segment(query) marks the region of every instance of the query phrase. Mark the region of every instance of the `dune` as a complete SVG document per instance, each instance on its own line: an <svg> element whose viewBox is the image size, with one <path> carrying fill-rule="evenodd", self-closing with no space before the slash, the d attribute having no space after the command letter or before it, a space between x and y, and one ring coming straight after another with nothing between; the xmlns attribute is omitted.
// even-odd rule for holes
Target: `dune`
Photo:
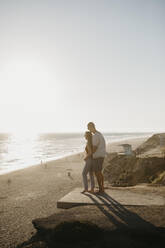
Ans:
<svg viewBox="0 0 165 248"><path fill-rule="evenodd" d="M140 155L147 156L145 155L150 156L160 156L161 158L162 154L162 150L165 146L165 133L161 133L159 134L155 134L148 139L138 147L135 151L138 156L138 154Z"/></svg>

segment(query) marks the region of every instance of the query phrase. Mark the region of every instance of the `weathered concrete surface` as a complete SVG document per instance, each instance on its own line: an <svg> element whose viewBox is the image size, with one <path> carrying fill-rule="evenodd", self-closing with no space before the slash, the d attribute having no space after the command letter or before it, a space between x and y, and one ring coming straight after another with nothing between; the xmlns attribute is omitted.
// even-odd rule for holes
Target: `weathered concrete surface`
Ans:
<svg viewBox="0 0 165 248"><path fill-rule="evenodd" d="M135 206L161 206L165 205L165 198L161 196L150 193L144 194L132 192L128 189L127 188L120 190L122 189L113 189L113 188L106 190L106 192L102 194L93 194L87 193L83 194L81 193L82 189L81 188L77 188L72 191L66 195L57 202L57 207L60 208L66 209L71 208L76 206L95 205L110 205Z"/></svg>

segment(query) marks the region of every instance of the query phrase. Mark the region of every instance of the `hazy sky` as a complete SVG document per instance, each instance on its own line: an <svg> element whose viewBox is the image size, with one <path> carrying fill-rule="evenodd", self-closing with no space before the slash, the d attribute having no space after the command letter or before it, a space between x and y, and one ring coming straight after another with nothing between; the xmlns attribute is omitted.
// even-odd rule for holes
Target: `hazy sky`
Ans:
<svg viewBox="0 0 165 248"><path fill-rule="evenodd" d="M164 112L165 102L165 30L165 0L155 0L21 0L0 0L0 132L7 131L45 132L84 131L88 121L94 121L100 131L130 132L135 131L165 131L165 116Z"/></svg>

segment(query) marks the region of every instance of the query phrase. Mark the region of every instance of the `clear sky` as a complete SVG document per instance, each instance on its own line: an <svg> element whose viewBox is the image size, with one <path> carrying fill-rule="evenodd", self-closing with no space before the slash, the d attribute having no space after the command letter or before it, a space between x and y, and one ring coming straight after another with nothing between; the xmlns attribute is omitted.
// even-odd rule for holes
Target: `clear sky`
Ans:
<svg viewBox="0 0 165 248"><path fill-rule="evenodd" d="M0 0L0 132L12 131L39 132L74 132L84 131L89 120L95 122L98 129L104 131L117 132L152 131L157 132L165 130L165 116L164 112L165 102L165 20L165 0L159 0L4 0Z"/></svg>

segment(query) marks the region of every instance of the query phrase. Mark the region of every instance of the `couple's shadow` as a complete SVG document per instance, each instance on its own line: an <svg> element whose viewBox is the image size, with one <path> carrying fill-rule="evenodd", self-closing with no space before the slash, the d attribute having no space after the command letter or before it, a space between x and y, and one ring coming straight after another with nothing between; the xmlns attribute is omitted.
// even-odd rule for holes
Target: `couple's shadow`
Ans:
<svg viewBox="0 0 165 248"><path fill-rule="evenodd" d="M165 243L165 227L157 227L153 224L139 216L138 214L129 210L105 192L100 194L92 194L86 193L85 195L91 199L96 206L108 219L116 227L115 230L110 232L112 237L116 239L117 243L115 242L116 245L122 244L122 240L126 239L130 242L134 241L138 241L140 246L137 243L137 247L150 247L164 247ZM120 238L124 235L124 239ZM135 245L131 247L136 247ZM144 210L147 211L147 208Z"/></svg>
<svg viewBox="0 0 165 248"><path fill-rule="evenodd" d="M98 194L91 194L85 193L86 196L90 198L97 207L109 220L111 222L118 228L131 228L135 229L142 228L146 229L155 230L156 227L152 224L151 223L146 221L137 214L129 210L105 192L104 193Z"/></svg>
<svg viewBox="0 0 165 248"><path fill-rule="evenodd" d="M55 247L61 248L65 247L80 248L89 247L102 248L117 248L125 246L128 248L155 248L164 247L165 239L165 228L157 227L144 219L141 216L125 207L113 198L108 193L96 194L84 193L94 204L94 207L76 207L56 213L46 218L40 220L50 226L54 225L54 228L43 232L39 232L26 242L26 244L38 244L42 241L46 245L42 247L52 248ZM99 221L106 222L100 225ZM18 246L22 248L27 246ZM97 210L98 207L99 213ZM145 211L147 211L146 207ZM87 223L83 221L87 221ZM40 246L36 247L40 248Z"/></svg>

